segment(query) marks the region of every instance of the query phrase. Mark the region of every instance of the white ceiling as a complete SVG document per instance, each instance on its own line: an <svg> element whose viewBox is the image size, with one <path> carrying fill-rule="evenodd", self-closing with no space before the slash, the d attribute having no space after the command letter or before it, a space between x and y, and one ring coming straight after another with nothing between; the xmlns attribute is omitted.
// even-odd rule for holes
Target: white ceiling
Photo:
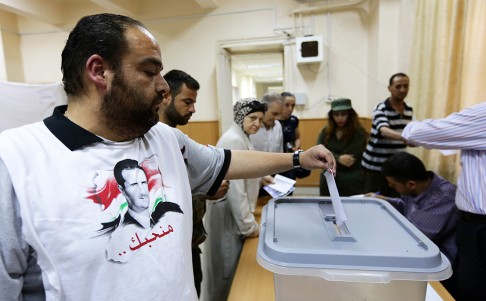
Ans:
<svg viewBox="0 0 486 301"><path fill-rule="evenodd" d="M207 12L218 7L217 1L221 0L0 0L0 9L8 11L17 15L45 22L55 26L71 28L72 24L66 24L65 13L72 7L77 8L84 5L95 5L100 7L107 11L132 16L136 18L150 14L150 18L153 19L158 17L165 18L181 13L181 9L176 9L173 1L177 1L177 6L181 5L185 8L193 13L198 13ZM232 66L235 71L240 72L245 75L253 77L255 82L269 82L282 81L283 73L283 58L281 45L263 45L256 47L247 47L227 48L232 55ZM165 5L168 9L157 10L149 9L151 7L161 7Z"/></svg>
<svg viewBox="0 0 486 301"><path fill-rule="evenodd" d="M280 51L276 53L259 53L237 54L231 55L233 71L239 72L241 74L252 77L255 82L281 82L283 79L283 55Z"/></svg>
<svg viewBox="0 0 486 301"><path fill-rule="evenodd" d="M43 21L55 26L66 26L65 13L72 7L81 7L84 5L95 5L106 11L114 13L126 15L141 19L146 16L150 16L152 19L175 16L182 13L203 13L209 11L218 7L216 0L0 0L0 9L2 9L21 16ZM179 9L174 12L173 8L180 5L184 10ZM165 7L161 9L154 10L153 7ZM174 6L174 1L178 2Z"/></svg>
<svg viewBox="0 0 486 301"><path fill-rule="evenodd" d="M227 45L223 43L226 50L231 54L233 71L239 72L241 74L252 77L255 82L263 83L276 82L283 82L283 46L282 41L268 41L264 43L252 42L237 44L239 43Z"/></svg>

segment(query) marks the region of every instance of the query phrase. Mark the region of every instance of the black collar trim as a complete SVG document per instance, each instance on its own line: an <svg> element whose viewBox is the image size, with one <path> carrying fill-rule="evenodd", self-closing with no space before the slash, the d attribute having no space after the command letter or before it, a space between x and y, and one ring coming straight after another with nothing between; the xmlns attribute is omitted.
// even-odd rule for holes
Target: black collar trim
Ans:
<svg viewBox="0 0 486 301"><path fill-rule="evenodd" d="M103 140L99 137L77 125L63 115L67 109L67 105L55 107L53 114L49 117L43 120L44 123L51 133L69 149L72 151L74 151L83 147L90 144L102 142Z"/></svg>

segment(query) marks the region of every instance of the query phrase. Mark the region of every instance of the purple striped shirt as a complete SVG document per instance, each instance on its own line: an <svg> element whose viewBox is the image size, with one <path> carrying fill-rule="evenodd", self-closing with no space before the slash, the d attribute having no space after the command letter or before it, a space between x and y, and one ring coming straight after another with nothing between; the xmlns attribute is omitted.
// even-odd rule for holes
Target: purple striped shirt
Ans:
<svg viewBox="0 0 486 301"><path fill-rule="evenodd" d="M413 224L439 247L442 253L446 255L452 263L457 255L457 249L455 241L455 233L456 221L454 198L456 192L456 188L453 184L430 171L429 175L432 180L426 190L416 196L408 195L403 195L399 198L386 198L393 205Z"/></svg>
<svg viewBox="0 0 486 301"><path fill-rule="evenodd" d="M408 124L403 131L402 136L414 145L422 146L426 148L443 149L454 149L461 150L461 163L462 169L457 181L456 202L456 206L461 210L478 214L486 214L486 102L464 109L463 111L454 113L445 118L434 120L430 119L419 122L415 121Z"/></svg>

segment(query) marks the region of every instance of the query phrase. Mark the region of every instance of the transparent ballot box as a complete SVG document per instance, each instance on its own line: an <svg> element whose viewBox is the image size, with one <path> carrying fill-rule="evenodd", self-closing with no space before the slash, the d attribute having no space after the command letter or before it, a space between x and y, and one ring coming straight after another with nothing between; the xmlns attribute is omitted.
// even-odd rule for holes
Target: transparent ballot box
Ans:
<svg viewBox="0 0 486 301"><path fill-rule="evenodd" d="M285 197L272 199L263 209L261 223L261 230L257 252L257 261L264 268L274 273L276 301L297 300L389 300L398 301L425 300L427 281L437 281L449 278L452 273L449 260L440 252L439 248L387 202L380 199L362 197L356 198L342 197L342 206L348 219L339 226L336 222L331 199L324 197Z"/></svg>

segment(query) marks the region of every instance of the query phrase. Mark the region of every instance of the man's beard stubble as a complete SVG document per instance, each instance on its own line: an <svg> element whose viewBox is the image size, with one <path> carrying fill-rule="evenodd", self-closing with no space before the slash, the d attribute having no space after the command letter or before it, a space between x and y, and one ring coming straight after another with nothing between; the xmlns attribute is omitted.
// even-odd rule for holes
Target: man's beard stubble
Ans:
<svg viewBox="0 0 486 301"><path fill-rule="evenodd" d="M184 125L188 123L189 119L181 115L176 109L174 103L174 98L166 108L165 111L167 118L170 122L170 126L175 127L179 125Z"/></svg>
<svg viewBox="0 0 486 301"><path fill-rule="evenodd" d="M112 89L105 95L100 109L101 119L104 124L105 122L106 127L121 137L127 139L132 139L143 135L151 129L159 120L158 113L155 109L155 105L161 102L163 97L161 93L149 102L141 90L131 86L125 79L125 77L120 72L115 74L112 84Z"/></svg>

